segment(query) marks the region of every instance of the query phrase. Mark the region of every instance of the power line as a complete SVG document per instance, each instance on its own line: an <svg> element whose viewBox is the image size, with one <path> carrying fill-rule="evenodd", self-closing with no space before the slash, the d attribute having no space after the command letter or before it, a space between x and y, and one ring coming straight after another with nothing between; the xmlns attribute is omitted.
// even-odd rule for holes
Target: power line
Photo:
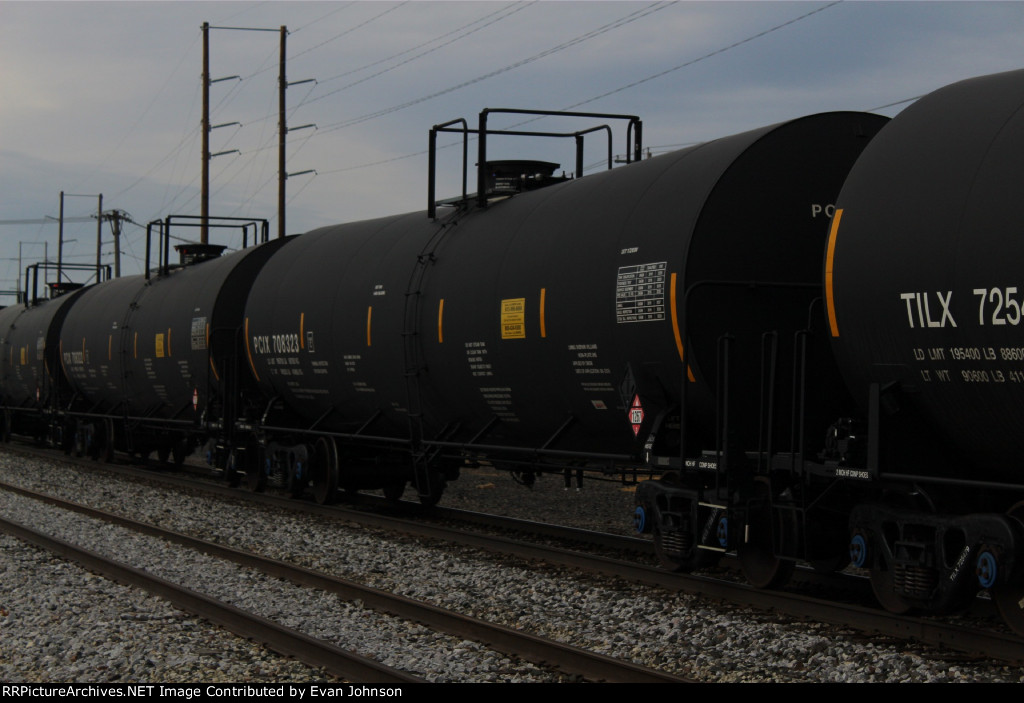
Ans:
<svg viewBox="0 0 1024 703"><path fill-rule="evenodd" d="M500 10L473 22L405 51L324 80L318 81L321 84L357 73L373 66L383 63L421 48L457 32L475 25L479 25L462 34L434 47L406 59L398 63L312 99L300 103L299 105L311 104L370 80L412 62L452 44L502 20L536 3L533 2L525 3L517 2ZM484 20L501 12L505 12L511 6L511 11L488 22L480 24Z"/></svg>
<svg viewBox="0 0 1024 703"><path fill-rule="evenodd" d="M331 125L327 125L318 133L323 134L348 127L386 115L461 89L489 79L562 51L578 44L629 24L648 15L666 8L673 3L654 3L603 26L531 56L488 73L423 97L352 119Z"/></svg>
<svg viewBox="0 0 1024 703"><path fill-rule="evenodd" d="M514 11L506 15L484 25L488 26L535 3L537 1L524 3L517 0L516 1L484 16L450 31L430 39L408 49L331 77L321 80L321 83L327 83L359 72L405 55L436 42L444 38L480 23L499 14L506 12L511 7L515 7Z"/></svg>
<svg viewBox="0 0 1024 703"><path fill-rule="evenodd" d="M107 163L112 156L117 152L134 132L153 108L159 98L169 86L171 81L195 46L196 38L191 45L187 47L174 67L155 94L150 102L130 127L124 131L120 140L97 165L94 170L82 180L88 180Z"/></svg>
<svg viewBox="0 0 1024 703"><path fill-rule="evenodd" d="M837 0L828 4L721 48L673 67L639 80L631 82L615 89L563 108L562 110L568 111L580 106L623 91L640 84L645 83L673 72L693 65L707 59L743 45L807 18L841 3L843 0ZM327 171L320 171L321 175L327 175L377 166L424 155L426 150L360 165ZM341 123L333 129L340 129L356 122L352 121L348 123ZM516 125L521 125L541 118L532 118ZM361 122L365 118L359 118Z"/></svg>
<svg viewBox="0 0 1024 703"><path fill-rule="evenodd" d="M921 99L926 94L922 94L917 96L890 103L872 108L866 111L872 112L876 112L887 108L896 106L911 102Z"/></svg>
<svg viewBox="0 0 1024 703"><path fill-rule="evenodd" d="M346 9L356 3L350 2L340 6L328 13L308 22L294 30L290 30L292 34L302 30L309 26L317 24L331 16Z"/></svg>
<svg viewBox="0 0 1024 703"><path fill-rule="evenodd" d="M408 49L325 79L318 79L306 95L292 108L292 113L301 108L373 79L450 45L533 5L538 1L522 3L518 0L484 16ZM405 55L435 43L445 38L472 27L472 29L441 44L363 78L326 93L310 99L309 95L326 83L354 74ZM269 120L275 117L276 113L269 113L260 120Z"/></svg>
<svg viewBox="0 0 1024 703"><path fill-rule="evenodd" d="M290 61L294 59L311 52L323 46L364 27L382 17L395 11L408 4L410 0L405 1L393 6L374 16L334 36L290 57Z"/></svg>
<svg viewBox="0 0 1024 703"><path fill-rule="evenodd" d="M777 25L729 45L673 67L580 102L567 106L562 110L571 110L648 82L693 65L743 45L801 21L818 13L840 4L844 0L835 0L835 1L806 13L795 18Z"/></svg>

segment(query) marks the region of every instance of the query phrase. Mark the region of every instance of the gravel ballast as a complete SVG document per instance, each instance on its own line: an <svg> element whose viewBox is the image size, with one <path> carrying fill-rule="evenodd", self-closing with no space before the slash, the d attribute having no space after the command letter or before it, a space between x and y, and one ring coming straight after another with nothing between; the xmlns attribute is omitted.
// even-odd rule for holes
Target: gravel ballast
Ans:
<svg viewBox="0 0 1024 703"><path fill-rule="evenodd" d="M711 603L703 599L489 555L451 545L423 542L352 525L165 488L53 463L0 454L0 475L8 481L126 514L176 530L289 561L524 630L707 681L890 681L1022 681L1022 669L989 663L970 664L929 657L915 647L868 640L826 625L786 621L769 614ZM184 615L157 599L96 577L3 535L0 545L6 556L0 569L0 679L13 682L62 681L283 681L324 680L323 674ZM188 586L220 595L242 606L436 681L550 681L551 674L489 652L479 645L446 638L417 625L397 622L327 596L295 595L294 587L237 567L107 525L86 528L94 521L0 491L0 514L104 552L168 578L189 573ZM633 496L614 483L563 491L560 478L544 477L531 491L515 485L503 474L468 473L447 492L442 504L511 514L526 510L531 518L608 530L611 523L626 531Z"/></svg>

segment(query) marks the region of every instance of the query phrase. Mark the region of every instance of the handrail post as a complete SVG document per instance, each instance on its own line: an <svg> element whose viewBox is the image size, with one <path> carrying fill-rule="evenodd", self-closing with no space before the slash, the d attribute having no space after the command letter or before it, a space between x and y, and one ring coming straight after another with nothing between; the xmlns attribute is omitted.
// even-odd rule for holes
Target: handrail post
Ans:
<svg viewBox="0 0 1024 703"><path fill-rule="evenodd" d="M477 173L478 189L477 193L479 206L484 209L487 204L485 176L486 164L486 134L487 114L490 111L486 108L480 112L479 119L478 144L478 156Z"/></svg>

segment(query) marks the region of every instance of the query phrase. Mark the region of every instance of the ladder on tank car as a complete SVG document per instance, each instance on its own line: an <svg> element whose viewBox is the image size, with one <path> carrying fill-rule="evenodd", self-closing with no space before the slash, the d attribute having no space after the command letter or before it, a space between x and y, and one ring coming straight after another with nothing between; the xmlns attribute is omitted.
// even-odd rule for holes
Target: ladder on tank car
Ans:
<svg viewBox="0 0 1024 703"><path fill-rule="evenodd" d="M457 224L464 210L458 207L430 237L419 253L406 289L402 338L405 369L404 374L407 394L406 405L409 424L409 446L415 486L422 500L433 502L431 497L439 497L444 487L443 479L431 468L432 458L424 445L423 414L420 381L425 369L424 357L419 329L420 303L423 283L428 269L435 261L435 253L445 237Z"/></svg>

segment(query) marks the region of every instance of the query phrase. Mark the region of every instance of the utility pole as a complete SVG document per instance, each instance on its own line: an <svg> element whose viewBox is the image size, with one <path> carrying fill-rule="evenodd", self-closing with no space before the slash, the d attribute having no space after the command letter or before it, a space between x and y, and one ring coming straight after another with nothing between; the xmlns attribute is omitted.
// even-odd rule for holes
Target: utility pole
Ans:
<svg viewBox="0 0 1024 703"><path fill-rule="evenodd" d="M285 169L286 139L288 132L315 126L315 124L308 124L288 129L285 112L286 106L286 90L291 85L297 85L314 81L314 79L307 79L290 83L286 80L286 44L287 30L286 26L280 26L280 60L279 83L279 149L278 160L279 164L278 203L278 237L283 239L286 235L286 205L285 201L287 177L316 172L312 170L303 171L293 174L288 174Z"/></svg>
<svg viewBox="0 0 1024 703"><path fill-rule="evenodd" d="M285 183L287 176L285 169L286 137L287 130L285 113L287 84L286 73L286 45L287 31L285 26L280 26L279 89L279 138L278 161L279 168L278 189L278 237L283 239L286 235L285 214L285 196L286 190Z"/></svg>
<svg viewBox="0 0 1024 703"><path fill-rule="evenodd" d="M97 220L97 253L96 272L97 282L99 282L100 274L100 256L101 236L102 194L95 195L87 194L67 194L61 190L60 195L59 228L58 233L58 249L56 283L59 289L63 282L62 277L63 261L64 229L64 205L65 197L95 197L98 199Z"/></svg>
<svg viewBox="0 0 1024 703"><path fill-rule="evenodd" d="M235 149L211 154L209 150L209 135L212 129L232 125L239 125L240 123L234 122L211 126L209 110L209 88L214 83L226 80L235 79L241 80L240 76L235 75L214 80L210 78L209 61L209 36L210 24L204 22L202 26L203 36L202 113L202 136L201 213L200 228L201 244L209 244L209 194L210 190L209 175L209 167L210 161L213 157L239 151ZM227 28L212 27L219 29L233 29Z"/></svg>
<svg viewBox="0 0 1024 703"><path fill-rule="evenodd" d="M60 195L59 218L60 218L58 232L58 248L57 271L57 280L60 281L61 273L62 261L64 218L64 191L60 191Z"/></svg>
<svg viewBox="0 0 1024 703"><path fill-rule="evenodd" d="M101 283L101 255L102 233L102 212L103 194L98 194L97 217L96 261L96 283Z"/></svg>
<svg viewBox="0 0 1024 703"><path fill-rule="evenodd" d="M240 153L238 149L213 153L209 151L209 132L220 127L241 124L237 122L214 125L210 125L209 110L209 86L219 81L242 78L236 75L223 78L211 79L209 69L209 29L244 31L279 31L280 35L279 117L279 190L278 196L279 216L279 236L284 237L284 181L288 175L284 170L285 135L288 131L285 121L285 90L288 86L285 76L285 58L287 27L282 25L278 30L259 28L210 26L208 22L203 24L203 110L201 226L201 244L208 244L209 226L209 162L214 157L230 153ZM310 82L312 79L291 84ZM294 128L299 129L316 125L311 125ZM300 173L308 173L313 171L304 171Z"/></svg>
<svg viewBox="0 0 1024 703"><path fill-rule="evenodd" d="M210 85L209 62L209 22L204 22L202 26L203 38L202 105L202 131L201 146L202 150L201 199L201 244L207 244L209 235L208 229L209 207L209 134L210 130L209 115L209 89Z"/></svg>
<svg viewBox="0 0 1024 703"><path fill-rule="evenodd" d="M125 221L133 222L132 218L127 212L115 209L102 214L102 218L110 223L114 246L114 274L115 278L121 277L120 262L120 247L121 223Z"/></svg>

